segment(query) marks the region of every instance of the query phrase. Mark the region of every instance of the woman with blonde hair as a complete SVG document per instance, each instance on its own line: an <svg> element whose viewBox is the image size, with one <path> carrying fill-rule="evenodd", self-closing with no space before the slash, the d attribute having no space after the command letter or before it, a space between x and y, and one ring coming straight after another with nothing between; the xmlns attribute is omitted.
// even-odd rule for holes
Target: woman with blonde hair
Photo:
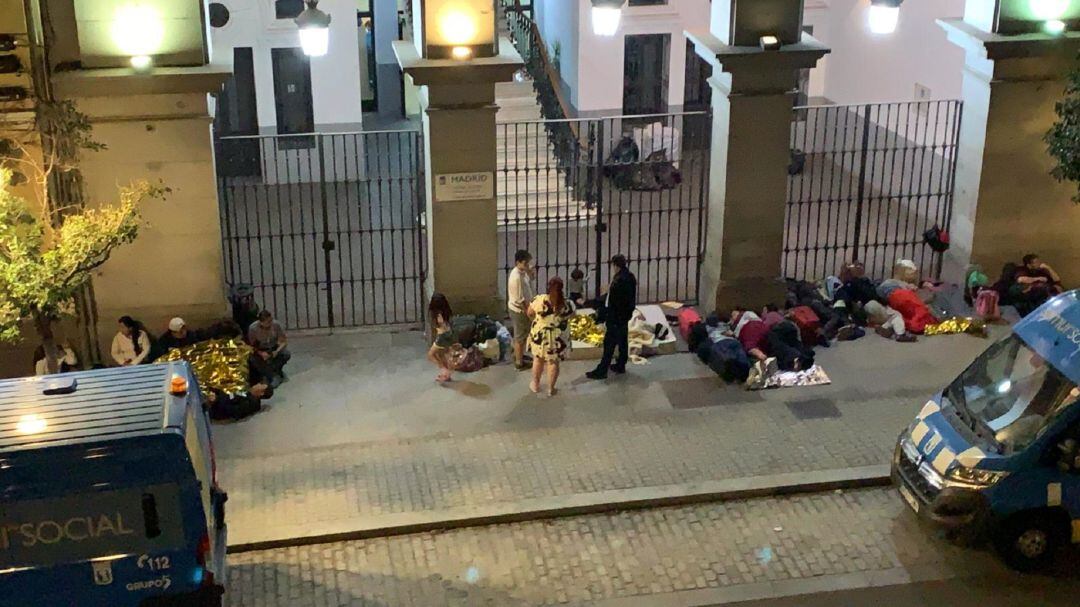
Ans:
<svg viewBox="0 0 1080 607"><path fill-rule="evenodd" d="M527 313L532 322L529 338L530 347L533 357L532 378L529 389L538 394L545 367L548 374L548 395L555 395L561 360L565 360L570 348L570 340L568 334L569 321L575 310L574 304L564 296L564 284L562 278L554 277L548 281L547 292L534 298L528 308Z"/></svg>

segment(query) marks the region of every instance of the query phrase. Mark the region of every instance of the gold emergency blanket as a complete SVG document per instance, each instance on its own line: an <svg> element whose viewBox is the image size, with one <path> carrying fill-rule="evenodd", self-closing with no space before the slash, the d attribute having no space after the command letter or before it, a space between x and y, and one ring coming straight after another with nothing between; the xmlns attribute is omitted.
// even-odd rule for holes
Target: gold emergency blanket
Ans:
<svg viewBox="0 0 1080 607"><path fill-rule="evenodd" d="M953 317L936 324L927 325L924 332L926 336L957 334L966 333L982 337L988 337L986 323L982 320L969 317Z"/></svg>
<svg viewBox="0 0 1080 607"><path fill-rule="evenodd" d="M597 324L593 316L588 316L581 315L572 317L569 321L569 328L572 340L587 343L594 346L599 346L603 344L605 333L605 329L601 326Z"/></svg>
<svg viewBox="0 0 1080 607"><path fill-rule="evenodd" d="M170 349L162 360L172 361L185 360L190 364L201 389L205 392L215 388L229 395L237 395L246 393L248 389L248 361L253 349L240 338L211 340L197 343L181 349Z"/></svg>

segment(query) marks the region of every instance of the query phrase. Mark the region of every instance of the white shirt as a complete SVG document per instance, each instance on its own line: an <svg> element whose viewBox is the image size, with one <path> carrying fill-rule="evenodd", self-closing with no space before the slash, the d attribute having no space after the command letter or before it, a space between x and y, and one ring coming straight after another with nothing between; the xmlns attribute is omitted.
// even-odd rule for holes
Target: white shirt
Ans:
<svg viewBox="0 0 1080 607"><path fill-rule="evenodd" d="M146 331L140 331L138 339L141 347L141 354L136 354L133 342L131 338L119 332L114 336L111 347L111 356L118 365L124 365L126 361L132 361L128 364L136 365L141 363L148 355L150 351L150 343Z"/></svg>
<svg viewBox="0 0 1080 607"><path fill-rule="evenodd" d="M58 353L62 355L57 362L58 367L62 364L73 366L77 364L77 358L73 350L58 345ZM35 375L39 376L48 375L47 359L43 358L35 362Z"/></svg>
<svg viewBox="0 0 1080 607"><path fill-rule="evenodd" d="M508 281L508 309L512 312L523 314L535 295L532 288L531 281L527 272L515 267L510 273Z"/></svg>

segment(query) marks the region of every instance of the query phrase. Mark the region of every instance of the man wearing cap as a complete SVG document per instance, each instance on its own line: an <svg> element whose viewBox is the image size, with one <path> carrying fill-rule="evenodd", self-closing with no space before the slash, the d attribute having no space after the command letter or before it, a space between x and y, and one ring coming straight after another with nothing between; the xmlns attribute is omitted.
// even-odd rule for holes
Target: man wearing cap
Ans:
<svg viewBox="0 0 1080 607"><path fill-rule="evenodd" d="M160 336L155 345L155 352L152 358L156 359L165 354L170 350L176 348L183 348L191 345L199 341L198 337L194 332L189 330L184 320L179 317L173 317L168 324L168 330Z"/></svg>

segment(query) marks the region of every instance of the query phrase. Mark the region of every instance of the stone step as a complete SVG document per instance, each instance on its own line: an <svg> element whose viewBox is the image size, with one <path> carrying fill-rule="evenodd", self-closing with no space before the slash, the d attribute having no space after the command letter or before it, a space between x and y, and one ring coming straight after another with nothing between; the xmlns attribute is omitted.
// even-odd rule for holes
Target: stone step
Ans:
<svg viewBox="0 0 1080 607"><path fill-rule="evenodd" d="M511 106L498 109L496 116L496 120L502 122L530 121L543 119L542 109L538 106Z"/></svg>
<svg viewBox="0 0 1080 607"><path fill-rule="evenodd" d="M512 82L501 82L496 84L496 89L495 96L497 101L504 98L527 97L536 100L536 94L531 80L520 82L516 81Z"/></svg>

